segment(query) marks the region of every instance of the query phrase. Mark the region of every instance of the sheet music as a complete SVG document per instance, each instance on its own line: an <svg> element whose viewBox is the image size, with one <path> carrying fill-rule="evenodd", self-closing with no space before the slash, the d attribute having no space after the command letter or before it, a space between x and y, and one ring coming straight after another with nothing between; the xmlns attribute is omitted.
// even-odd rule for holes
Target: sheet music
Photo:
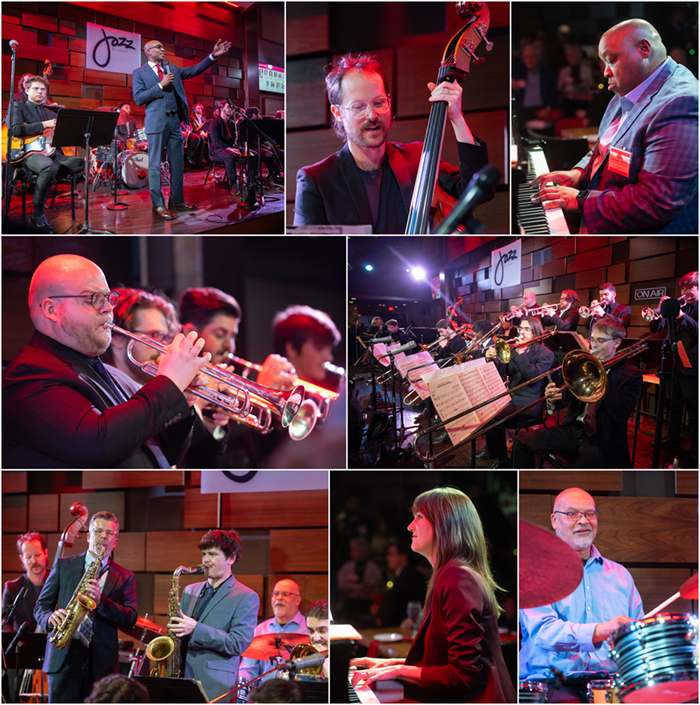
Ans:
<svg viewBox="0 0 700 705"><path fill-rule="evenodd" d="M429 371L439 369L433 361L432 357L428 351L422 351L413 355L405 357L399 363L397 360L397 365L403 377L408 379L408 372L413 368L418 367L427 363L432 363L428 366L422 367L420 371ZM410 377L412 387L419 395L424 400L430 396L429 389L418 373L413 373ZM414 377L418 379L413 381Z"/></svg>
<svg viewBox="0 0 700 705"><path fill-rule="evenodd" d="M460 365L429 373L424 375L436 409L442 421L449 418L496 396L506 390L505 386L496 368L495 363L487 363L483 357ZM505 396L480 409L458 419L445 427L453 444L458 443L473 433L509 403L509 397Z"/></svg>
<svg viewBox="0 0 700 705"><path fill-rule="evenodd" d="M387 356L387 352L401 346L399 343L395 343L388 346L384 343L376 343L373 347L373 353L375 358L385 367L389 367L391 363L391 356ZM401 356L405 357L405 353L400 353L395 356L395 359Z"/></svg>

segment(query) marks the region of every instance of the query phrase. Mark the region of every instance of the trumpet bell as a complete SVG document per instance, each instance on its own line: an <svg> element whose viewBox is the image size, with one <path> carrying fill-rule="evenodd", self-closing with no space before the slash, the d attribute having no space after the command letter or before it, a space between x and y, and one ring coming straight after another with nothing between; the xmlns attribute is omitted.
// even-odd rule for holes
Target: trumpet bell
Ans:
<svg viewBox="0 0 700 705"><path fill-rule="evenodd" d="M594 403L601 400L607 393L608 378L605 369L600 361L593 355L582 350L574 350L566 355L562 367L562 374L565 382L572 394L585 403Z"/></svg>
<svg viewBox="0 0 700 705"><path fill-rule="evenodd" d="M288 427L291 440L299 441L304 439L311 433L315 426L319 415L319 411L314 402L310 398L303 401Z"/></svg>
<svg viewBox="0 0 700 705"><path fill-rule="evenodd" d="M294 388L285 401L281 414L281 424L285 429L292 423L303 404L305 396L305 390L303 386L299 385Z"/></svg>

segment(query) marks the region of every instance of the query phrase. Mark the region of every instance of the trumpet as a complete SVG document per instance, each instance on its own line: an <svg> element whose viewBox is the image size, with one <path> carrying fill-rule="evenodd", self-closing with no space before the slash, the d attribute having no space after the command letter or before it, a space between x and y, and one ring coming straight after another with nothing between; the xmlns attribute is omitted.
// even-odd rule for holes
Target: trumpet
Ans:
<svg viewBox="0 0 700 705"><path fill-rule="evenodd" d="M662 317L660 313L660 305L659 308L653 309L649 307L643 308L641 314L644 320L648 322L659 319ZM677 299L681 306L686 305L686 296L682 296Z"/></svg>
<svg viewBox="0 0 700 705"><path fill-rule="evenodd" d="M578 399L586 403L594 403L604 398L607 393L607 369L643 352L648 346L647 340L648 334L616 356L601 363L594 355L583 350L573 350L566 354L561 365L537 376L526 382L502 393L471 408L457 414L418 433L414 438L413 445L416 454L426 463L433 463L451 453L457 448L462 446L534 406L543 402L546 397L541 397L497 421L479 429L453 446L431 457L421 454L418 448L418 441L420 437L433 432L437 429L448 425L503 397L561 371L565 382L559 391L567 389Z"/></svg>
<svg viewBox="0 0 700 705"><path fill-rule="evenodd" d="M546 304L542 306L526 310L526 316L537 316L546 315L545 309L554 309L557 313L561 304L557 303L555 304Z"/></svg>
<svg viewBox="0 0 700 705"><path fill-rule="evenodd" d="M579 314L580 318L587 318L591 316L591 310L596 307L600 305L600 302L596 300L593 300L588 307L583 306L579 308Z"/></svg>
<svg viewBox="0 0 700 705"><path fill-rule="evenodd" d="M188 386L187 391L202 399L219 407L238 421L264 434L271 432L273 419L279 417L283 428L289 428L290 436L295 440L302 440L312 431L316 421L308 413L308 407L300 414L305 396L304 386L298 385L291 391L285 392L264 387L233 373L209 363L202 368L203 374L228 387L231 393L225 394L207 387ZM168 352L168 346L160 341L144 334L130 332L113 324L110 329L131 339L127 349L128 359L146 374L155 377L158 371L157 365L149 362L143 363L136 360L132 353L133 345L138 342L154 349L163 354Z"/></svg>

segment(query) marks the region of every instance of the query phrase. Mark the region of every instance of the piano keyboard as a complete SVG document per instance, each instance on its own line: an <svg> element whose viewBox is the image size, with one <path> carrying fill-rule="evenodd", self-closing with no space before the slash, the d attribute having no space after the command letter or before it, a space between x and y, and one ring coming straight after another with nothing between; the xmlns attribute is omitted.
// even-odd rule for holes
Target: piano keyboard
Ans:
<svg viewBox="0 0 700 705"><path fill-rule="evenodd" d="M537 192L528 185L537 176L550 171L543 151L541 147L528 148L528 170L526 183L521 185L518 190L517 218L521 233L530 235L541 234L570 234L562 209L558 208L545 210L542 205L532 203L531 196Z"/></svg>
<svg viewBox="0 0 700 705"><path fill-rule="evenodd" d="M353 687L351 680L351 673L348 677L348 703L362 703L365 705L375 705L380 703L372 689L367 686L361 686Z"/></svg>

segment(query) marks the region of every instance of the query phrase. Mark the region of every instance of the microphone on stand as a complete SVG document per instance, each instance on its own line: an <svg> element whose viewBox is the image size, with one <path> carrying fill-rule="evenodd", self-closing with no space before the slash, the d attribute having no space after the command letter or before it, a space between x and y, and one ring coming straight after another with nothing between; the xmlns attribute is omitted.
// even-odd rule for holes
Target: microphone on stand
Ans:
<svg viewBox="0 0 700 705"><path fill-rule="evenodd" d="M15 53L18 47L18 42L14 39L9 41L9 44L13 53Z"/></svg>

